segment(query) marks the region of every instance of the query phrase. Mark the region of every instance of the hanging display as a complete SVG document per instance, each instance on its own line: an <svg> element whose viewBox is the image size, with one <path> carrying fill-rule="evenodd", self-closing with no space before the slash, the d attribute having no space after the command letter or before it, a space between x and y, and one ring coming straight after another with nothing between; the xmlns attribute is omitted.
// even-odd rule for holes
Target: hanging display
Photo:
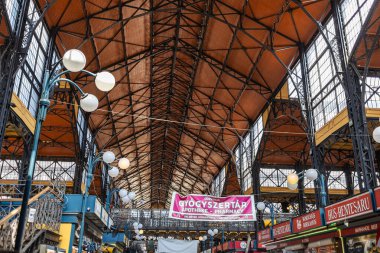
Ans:
<svg viewBox="0 0 380 253"><path fill-rule="evenodd" d="M209 221L256 221L256 215L254 203L254 197L249 195L236 195L225 197L217 197L205 195L198 195L194 194L186 196L182 196L175 191L172 196L169 217L170 218L186 220Z"/></svg>

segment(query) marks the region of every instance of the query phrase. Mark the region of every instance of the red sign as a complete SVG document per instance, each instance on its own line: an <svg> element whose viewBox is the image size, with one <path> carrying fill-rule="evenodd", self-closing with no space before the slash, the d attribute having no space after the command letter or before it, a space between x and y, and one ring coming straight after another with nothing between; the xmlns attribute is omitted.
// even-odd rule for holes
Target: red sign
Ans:
<svg viewBox="0 0 380 253"><path fill-rule="evenodd" d="M325 208L326 223L328 224L339 221L365 214L373 212L373 207L370 193L367 192L348 199L334 204L326 207Z"/></svg>
<svg viewBox="0 0 380 253"><path fill-rule="evenodd" d="M273 237L276 239L286 236L291 234L291 226L290 221L286 221L288 222L284 222L277 225L273 226Z"/></svg>
<svg viewBox="0 0 380 253"><path fill-rule="evenodd" d="M322 226L322 222L321 215L319 210L315 210L315 211L293 218L292 222L293 224L293 233L297 233L305 231L309 229L311 229Z"/></svg>
<svg viewBox="0 0 380 253"><path fill-rule="evenodd" d="M351 228L347 228L342 230L342 236L347 236L360 234L365 233L373 232L380 228L380 224L379 223L377 224L372 224L355 227Z"/></svg>
<svg viewBox="0 0 380 253"><path fill-rule="evenodd" d="M380 188L377 188L374 190L375 193L376 207L378 211L380 208Z"/></svg>
<svg viewBox="0 0 380 253"><path fill-rule="evenodd" d="M259 231L258 234L258 241L259 243L263 243L271 240L271 237L270 228L267 228L267 229Z"/></svg>
<svg viewBox="0 0 380 253"><path fill-rule="evenodd" d="M246 241L235 241L233 242L227 242L223 244L221 244L212 248L212 252L215 253L220 251L233 250L235 251L233 252L245 252L245 249L249 246L250 249L253 249L253 244L251 240L251 245L248 245ZM251 252L253 251L248 251Z"/></svg>
<svg viewBox="0 0 380 253"><path fill-rule="evenodd" d="M320 241L324 239L330 238L339 237L338 233L335 231L333 232L327 233L313 236L301 239L291 240L286 240L288 241L281 240L276 242L272 242L265 245L266 246L266 250L280 249L283 248L290 246L307 243Z"/></svg>

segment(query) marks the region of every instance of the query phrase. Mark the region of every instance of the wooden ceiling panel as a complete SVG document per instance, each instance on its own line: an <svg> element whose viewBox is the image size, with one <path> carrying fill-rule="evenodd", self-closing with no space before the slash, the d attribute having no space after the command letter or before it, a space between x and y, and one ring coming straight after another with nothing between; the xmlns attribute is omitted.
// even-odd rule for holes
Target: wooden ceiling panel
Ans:
<svg viewBox="0 0 380 253"><path fill-rule="evenodd" d="M97 142L101 148L111 149L130 158L132 166L115 181L117 185L129 187L139 193L138 197L150 201L151 206L163 206L174 189L183 193L208 192L207 186L227 161L232 151L249 126L258 116L286 75L286 67L293 63L298 54L297 41L307 43L317 30L315 25L305 11L316 20L323 21L329 11L329 0L303 1L304 10L292 2L281 0L223 0L191 1L185 0L176 2L162 1L96 0L88 2L61 0L48 11L46 18L49 27L57 27L57 48L62 55L69 48L80 48L87 55L88 69L95 72L106 69L113 72L117 81L116 87L107 94L97 91L92 81L82 75L71 76L85 86L85 91L93 93L100 99L100 110L91 115L91 128L98 131ZM289 157L279 155L276 162L290 162ZM301 144L295 144L294 149L301 149ZM278 141L277 145L284 146L287 144Z"/></svg>

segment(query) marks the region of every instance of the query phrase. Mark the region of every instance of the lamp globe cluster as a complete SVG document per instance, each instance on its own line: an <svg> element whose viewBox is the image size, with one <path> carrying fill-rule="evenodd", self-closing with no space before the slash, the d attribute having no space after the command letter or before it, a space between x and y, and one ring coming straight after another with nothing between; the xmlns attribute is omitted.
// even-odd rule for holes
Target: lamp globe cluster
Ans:
<svg viewBox="0 0 380 253"><path fill-rule="evenodd" d="M296 190L298 186L299 177L297 174L293 173L292 173L287 176L287 187L291 190ZM306 171L304 175L308 180L313 181L317 179L318 177L318 172L316 169L312 168L311 168L307 170Z"/></svg>
<svg viewBox="0 0 380 253"><path fill-rule="evenodd" d="M135 237L138 241L139 240L145 239L145 236L143 236L144 231L142 230L143 226L141 223L135 222L133 224L134 231L136 235Z"/></svg>
<svg viewBox="0 0 380 253"><path fill-rule="evenodd" d="M102 156L102 161L108 164L109 164L113 163L116 159L116 158L115 154L111 151L105 151ZM130 166L129 161L127 158L121 158L118 163L118 165L120 168L121 169L126 169ZM118 176L120 171L118 167L113 167L109 170L108 171L108 175L113 178ZM132 194L132 195L128 197L134 196L130 199L134 199L135 198L135 194L130 193L128 194Z"/></svg>
<svg viewBox="0 0 380 253"><path fill-rule="evenodd" d="M218 233L218 229L213 229L215 230L210 229L209 228L208 233L210 236L214 236Z"/></svg>
<svg viewBox="0 0 380 253"><path fill-rule="evenodd" d="M128 194L128 191L124 189L121 189L119 192L119 196L124 204L127 204L135 199L136 195L134 192L129 192ZM137 225L138 227L138 224Z"/></svg>
<svg viewBox="0 0 380 253"><path fill-rule="evenodd" d="M84 54L80 50L76 49L69 50L63 55L62 62L64 66L68 71L73 72L79 72L83 70L86 64L86 58ZM95 75L95 85L99 90L104 92L108 92L115 86L116 82L115 77L111 73L106 71L103 71ZM99 102L96 96L92 94L84 93L80 100L80 107L86 112L93 112L98 108Z"/></svg>

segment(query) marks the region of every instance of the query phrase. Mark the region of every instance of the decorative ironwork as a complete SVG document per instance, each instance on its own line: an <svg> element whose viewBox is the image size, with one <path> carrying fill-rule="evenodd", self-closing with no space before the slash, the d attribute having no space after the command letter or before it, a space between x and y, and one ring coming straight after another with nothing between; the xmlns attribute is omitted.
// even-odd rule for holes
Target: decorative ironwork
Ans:
<svg viewBox="0 0 380 253"><path fill-rule="evenodd" d="M255 230L255 226L253 222L223 222L225 223L218 222L190 221L170 219L168 218L169 212L168 210L160 209L116 209L118 208L112 210L112 216L115 224L117 224L117 229L120 230L128 229L133 230L133 223L137 221L143 225L144 231L172 230L181 231L207 231L210 227L217 228L221 231L221 230L233 232L250 232ZM294 216L294 214L288 213L283 213L276 209L275 216L277 222L285 221ZM264 218L269 219L270 215L269 213L264 213Z"/></svg>
<svg viewBox="0 0 380 253"><path fill-rule="evenodd" d="M33 195L29 202L29 212L34 212L35 214L31 215L32 219L28 221L24 237L23 251L32 244L43 231L49 231L58 234L61 220L62 210L64 202L64 196L66 184L56 180L49 186L43 185L33 185ZM20 188L24 184L12 185L2 185L0 189L1 193L1 201L8 200L10 204L8 214L4 215L0 221L0 249L11 251L14 249L19 216L21 207L11 206L13 201L19 201L20 195L22 195Z"/></svg>

